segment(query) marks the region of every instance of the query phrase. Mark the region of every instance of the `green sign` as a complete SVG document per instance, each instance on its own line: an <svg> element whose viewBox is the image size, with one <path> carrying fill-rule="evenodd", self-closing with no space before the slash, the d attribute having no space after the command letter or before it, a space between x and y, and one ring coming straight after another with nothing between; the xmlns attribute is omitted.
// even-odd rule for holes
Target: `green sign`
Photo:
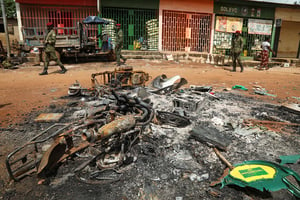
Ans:
<svg viewBox="0 0 300 200"><path fill-rule="evenodd" d="M275 11L275 9L270 7L262 7L247 5L239 5L233 4L219 3L215 2L214 7L214 13L223 15L241 17L253 18L270 19L274 19Z"/></svg>
<svg viewBox="0 0 300 200"><path fill-rule="evenodd" d="M260 167L256 167L256 168L241 170L239 171L245 179L246 178L247 178L255 176L267 175L268 174L264 169Z"/></svg>

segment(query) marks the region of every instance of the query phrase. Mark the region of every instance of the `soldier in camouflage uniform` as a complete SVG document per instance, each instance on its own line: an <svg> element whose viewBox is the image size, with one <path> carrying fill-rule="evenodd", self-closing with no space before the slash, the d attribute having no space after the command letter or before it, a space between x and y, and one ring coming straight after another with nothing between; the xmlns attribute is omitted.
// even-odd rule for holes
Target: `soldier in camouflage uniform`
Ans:
<svg viewBox="0 0 300 200"><path fill-rule="evenodd" d="M235 36L235 37L232 42L232 46L231 50L233 62L233 69L230 71L235 72L236 72L236 61L238 61L239 66L240 64L241 71L239 72L243 72L243 67L240 59L240 55L243 49L243 39L240 34L240 31L236 31Z"/></svg>
<svg viewBox="0 0 300 200"><path fill-rule="evenodd" d="M116 24L116 30L117 28L116 35L116 43L115 50L117 61L117 65L119 66L121 65L120 58L125 62L123 63L125 63L127 59L122 56L121 54L121 50L123 47L123 32L121 28L121 24Z"/></svg>
<svg viewBox="0 0 300 200"><path fill-rule="evenodd" d="M45 47L44 49L45 53L44 68L43 72L42 72L38 75L46 75L48 74L47 70L48 70L49 61L52 60L54 60L61 68L60 74L64 74L67 70L61 62L56 55L55 51L56 35L54 30L53 29L54 26L52 22L48 22L50 23L47 23L48 34L46 36L44 43Z"/></svg>

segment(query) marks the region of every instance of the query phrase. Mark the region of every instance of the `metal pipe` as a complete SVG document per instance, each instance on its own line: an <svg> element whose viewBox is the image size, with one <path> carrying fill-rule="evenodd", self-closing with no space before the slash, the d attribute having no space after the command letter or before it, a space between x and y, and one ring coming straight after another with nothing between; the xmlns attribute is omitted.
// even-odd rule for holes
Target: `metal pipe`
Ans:
<svg viewBox="0 0 300 200"><path fill-rule="evenodd" d="M135 126L136 122L135 117L132 115L124 115L107 124L103 126L96 132L93 129L86 132L82 134L82 139L89 142L94 142L108 137L114 134L121 133L123 133L131 129Z"/></svg>

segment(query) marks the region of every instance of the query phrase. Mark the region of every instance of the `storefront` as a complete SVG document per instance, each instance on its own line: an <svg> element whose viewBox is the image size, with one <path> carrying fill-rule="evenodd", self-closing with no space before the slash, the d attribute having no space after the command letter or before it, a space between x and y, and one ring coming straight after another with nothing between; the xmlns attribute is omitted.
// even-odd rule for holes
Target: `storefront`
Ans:
<svg viewBox="0 0 300 200"><path fill-rule="evenodd" d="M253 2L247 2L241 1L238 5L237 3L233 4L232 1L226 0L215 0L214 9L214 13L216 14L215 21L215 29L213 43L213 52L216 53L230 54L231 42L235 32L237 31L241 31L244 42L244 50L242 53L243 56L251 56L255 57L256 55L261 49L260 47L262 42L269 36L272 41L275 7L269 4Z"/></svg>
<svg viewBox="0 0 300 200"><path fill-rule="evenodd" d="M275 41L277 42L275 47L274 48L277 53L277 57L296 58L300 58L300 7L293 8L289 7L290 8L276 8L275 16L277 23L278 21L276 28L276 34Z"/></svg>
<svg viewBox="0 0 300 200"><path fill-rule="evenodd" d="M210 52L211 46L212 36L213 18L213 0L204 0L200 1L194 0L188 0L184 1L178 0L160 0L159 13L159 50L168 51L185 51Z"/></svg>
<svg viewBox="0 0 300 200"><path fill-rule="evenodd" d="M158 16L159 0L148 1L146 0L131 0L127 1L117 0L101 0L101 16L106 19L110 20L112 22L108 28L113 29L114 25L118 23L122 24L122 28L124 36L124 43L123 48L131 50L136 49L142 48L142 44L145 44L145 50L158 50ZM115 37L112 32L111 34L113 38Z"/></svg>

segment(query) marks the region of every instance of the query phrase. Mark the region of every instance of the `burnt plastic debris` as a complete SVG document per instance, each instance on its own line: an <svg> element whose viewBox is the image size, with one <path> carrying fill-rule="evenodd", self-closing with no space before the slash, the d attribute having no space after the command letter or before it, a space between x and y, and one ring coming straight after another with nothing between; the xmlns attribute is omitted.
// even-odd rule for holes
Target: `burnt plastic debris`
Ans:
<svg viewBox="0 0 300 200"><path fill-rule="evenodd" d="M163 123L161 124L166 124L177 127L185 127L191 124L190 120L188 118L174 113L161 111L157 111L157 115L156 115L159 122Z"/></svg>

